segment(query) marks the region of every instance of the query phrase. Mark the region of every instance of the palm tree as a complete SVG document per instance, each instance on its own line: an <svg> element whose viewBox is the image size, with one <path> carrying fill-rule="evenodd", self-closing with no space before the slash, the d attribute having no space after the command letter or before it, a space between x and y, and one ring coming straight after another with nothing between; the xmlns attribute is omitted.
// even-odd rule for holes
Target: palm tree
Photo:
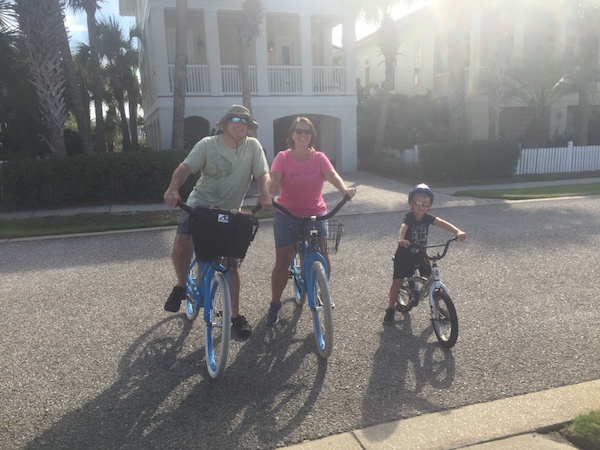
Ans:
<svg viewBox="0 0 600 450"><path fill-rule="evenodd" d="M506 84L508 95L519 100L531 110L533 117L527 128L524 144L530 146L542 146L547 143L548 135L548 117L552 104L565 94L559 82L563 73L565 73L565 61L551 60L544 56L535 56L523 61L515 61L507 72Z"/></svg>
<svg viewBox="0 0 600 450"><path fill-rule="evenodd" d="M134 117L130 117L137 123L137 104L138 96L132 92L136 87L140 89L136 74L137 66L137 52L132 46L131 40L125 40L117 19L112 18L105 22L100 22L98 27L99 33L99 52L105 67L108 82L119 111L123 144L123 151L128 151L132 149L137 149L137 128L135 134L136 138L134 146L131 136L130 129L125 110L126 97L132 94L134 98L129 99L129 103L134 103ZM132 109L130 104L130 114Z"/></svg>
<svg viewBox="0 0 600 450"><path fill-rule="evenodd" d="M64 96L65 90L65 78L59 49L63 48L65 35L59 32L64 19L58 0L15 0L14 8L17 15L20 28L24 36L24 47L29 64L32 80L39 98L40 110L45 129L44 137L49 147L52 157L66 157L66 152L64 138L64 126L67 116Z"/></svg>
<svg viewBox="0 0 600 450"><path fill-rule="evenodd" d="M66 79L66 86L72 109L76 119L79 133L84 153L92 153L94 149L90 122L89 109L89 102L84 102L79 87L79 82L72 56L68 40L68 34L63 21L57 31L62 35L61 39L62 45L60 49L63 61L63 66ZM53 5L63 7L57 2L53 2Z"/></svg>
<svg viewBox="0 0 600 450"><path fill-rule="evenodd" d="M186 19L188 7L188 0L176 0L176 31L174 75L173 96L173 115L172 138L172 148L180 150L184 148L184 130L185 108L186 89L187 79L187 47L186 40L187 28Z"/></svg>
<svg viewBox="0 0 600 450"><path fill-rule="evenodd" d="M240 73L242 89L242 98L243 104L252 114L250 73L249 69L248 56L249 52L253 51L256 38L260 36L261 30L261 25L264 19L264 8L261 0L245 0L242 5L242 14L240 23L238 25L237 33L239 56Z"/></svg>
<svg viewBox="0 0 600 450"><path fill-rule="evenodd" d="M92 87L95 108L96 132L96 138L95 147L97 152L106 152L106 141L102 98L103 90L99 56L98 51L97 23L95 17L96 11L100 9L100 4L106 0L69 0L70 7L76 10L82 10L86 13L91 67Z"/></svg>
<svg viewBox="0 0 600 450"><path fill-rule="evenodd" d="M385 68L385 76L381 91L381 99L379 117L375 139L374 148L374 152L377 153L383 149L388 112L389 99L394 86L394 81L396 62L397 56L401 55L398 51L401 43L396 25L392 15L393 8L396 4L396 0L365 0L358 3L359 10L366 22L378 25L377 38L378 45L384 60ZM404 0L403 3L407 5L411 3L411 0Z"/></svg>

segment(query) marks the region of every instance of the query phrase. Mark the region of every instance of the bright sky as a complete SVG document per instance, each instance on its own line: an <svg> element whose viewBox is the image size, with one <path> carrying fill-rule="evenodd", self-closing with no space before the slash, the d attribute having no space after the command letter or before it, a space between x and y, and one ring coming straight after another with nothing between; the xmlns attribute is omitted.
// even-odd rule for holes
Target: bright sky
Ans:
<svg viewBox="0 0 600 450"><path fill-rule="evenodd" d="M76 45L81 42L88 43L86 17L84 13L74 14L72 10L67 9L66 25L70 32L72 45ZM106 0L101 5L102 8L97 17L107 18L116 17L122 25L123 31L127 34L130 28L135 25L135 17L123 17L119 16L119 0ZM408 8L399 5L402 1L399 1L392 16L396 19L425 5L433 0L413 0L412 5ZM358 21L356 28L357 39L359 39L371 33L376 30L375 26L367 24L362 21ZM334 37L334 44L341 45L341 34L337 33Z"/></svg>
<svg viewBox="0 0 600 450"><path fill-rule="evenodd" d="M76 14L69 8L67 8L66 21L66 25L70 33L71 39L71 46L76 45L82 42L88 44L87 27L87 21L85 13L81 12ZM105 2L101 3L101 10L96 14L97 19L108 19L111 17L115 17L121 24L121 26L126 38L131 27L135 26L135 17L121 17L119 14L119 0L105 0Z"/></svg>

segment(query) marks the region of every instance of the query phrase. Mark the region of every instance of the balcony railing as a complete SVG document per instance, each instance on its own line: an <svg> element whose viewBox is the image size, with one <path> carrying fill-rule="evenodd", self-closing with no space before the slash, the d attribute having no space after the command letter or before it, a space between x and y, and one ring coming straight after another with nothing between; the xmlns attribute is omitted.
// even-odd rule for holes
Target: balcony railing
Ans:
<svg viewBox="0 0 600 450"><path fill-rule="evenodd" d="M346 94L346 67L313 67L313 94L317 95Z"/></svg>
<svg viewBox="0 0 600 450"><path fill-rule="evenodd" d="M269 66L268 70L269 84L269 93L275 95L302 95L302 78L301 67L293 66Z"/></svg>
<svg viewBox="0 0 600 450"><path fill-rule="evenodd" d="M210 88L208 66L206 65L195 65L187 64L187 71L186 94L199 95L209 95L211 91ZM174 65L169 65L169 84L170 92L173 93L174 89Z"/></svg>
<svg viewBox="0 0 600 450"><path fill-rule="evenodd" d="M224 95L242 95L242 86L239 66L235 66L221 66L221 78ZM249 66L250 78L250 86L252 95L257 93L257 83L256 66Z"/></svg>
<svg viewBox="0 0 600 450"><path fill-rule="evenodd" d="M268 66L268 95L282 95L295 96L303 94L302 66ZM347 93L346 78L346 68L337 66L312 66L312 90L311 95L343 95ZM196 65L188 64L187 72L186 95L212 95L209 71L208 65ZM241 95L242 90L239 66L235 65L225 65L220 68L223 95ZM258 94L257 66L250 66L250 85L252 94ZM169 65L168 68L170 93L172 94L174 89L174 65Z"/></svg>

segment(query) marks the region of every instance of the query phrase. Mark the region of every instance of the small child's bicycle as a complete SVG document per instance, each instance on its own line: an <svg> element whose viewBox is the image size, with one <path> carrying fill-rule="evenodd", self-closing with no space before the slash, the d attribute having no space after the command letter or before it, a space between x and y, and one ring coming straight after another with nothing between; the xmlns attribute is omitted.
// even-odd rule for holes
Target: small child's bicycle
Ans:
<svg viewBox="0 0 600 450"><path fill-rule="evenodd" d="M294 301L300 307L308 300L308 306L312 313L315 336L319 355L326 359L332 354L333 346L333 319L332 312L334 304L331 298L329 287L329 270L322 252L326 249L331 255L337 251L343 230L340 222L336 220L330 220L351 197L345 196L329 214L321 216L300 217L295 215L274 201L273 206L291 218L300 222L300 227L293 227L289 230L297 241L295 248L296 252L290 268L289 277L293 279Z"/></svg>
<svg viewBox="0 0 600 450"><path fill-rule="evenodd" d="M429 297L432 324L437 338L442 347L449 348L454 346L458 337L458 320L456 310L447 287L441 281L437 262L445 256L451 242L455 241L458 237L454 237L443 244L427 246L423 247L413 243L409 248L416 253L423 251L427 259L431 261L431 274L426 278L419 275L418 268L412 277L406 278L406 284L402 286L396 300L396 310L403 312L408 312L427 296ZM444 247L443 252L433 256L425 254L427 248Z"/></svg>
<svg viewBox="0 0 600 450"><path fill-rule="evenodd" d="M185 314L192 322L198 315L200 309L204 309L203 317L205 322L205 355L208 372L212 379L216 379L223 375L227 363L231 333L231 302L227 269L226 264L230 263L232 258L243 259L250 243L258 228L258 222L255 217L233 211L227 211L203 207L193 208L179 201L178 206L190 214L192 221L191 230L196 254L191 259L186 284Z"/></svg>

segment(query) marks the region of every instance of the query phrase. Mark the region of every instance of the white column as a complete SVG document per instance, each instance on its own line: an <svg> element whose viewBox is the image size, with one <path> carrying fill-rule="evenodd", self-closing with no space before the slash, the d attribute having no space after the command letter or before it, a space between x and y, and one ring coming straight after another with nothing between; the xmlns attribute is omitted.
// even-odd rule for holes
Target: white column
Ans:
<svg viewBox="0 0 600 450"><path fill-rule="evenodd" d="M308 96L312 95L313 88L312 90L313 81L312 70L313 66L312 55L311 21L311 16L306 14L300 14L300 33L301 55L302 79L302 94Z"/></svg>
<svg viewBox="0 0 600 450"><path fill-rule="evenodd" d="M261 30L260 36L256 39L256 63L258 90L258 96L264 96L269 95L268 82L268 62L267 35L266 20L263 20L260 28Z"/></svg>
<svg viewBox="0 0 600 450"><path fill-rule="evenodd" d="M471 15L471 25L469 37L470 47L468 77L468 83L466 87L466 92L467 96L478 94L480 89L481 55L481 37L482 33L481 26L481 10L480 6L474 6Z"/></svg>
<svg viewBox="0 0 600 450"><path fill-rule="evenodd" d="M344 63L346 70L346 95L356 95L356 49L355 42L356 44L355 31L355 22L353 17L345 17L342 28L343 32L342 37L342 43L344 55Z"/></svg>
<svg viewBox="0 0 600 450"><path fill-rule="evenodd" d="M172 96L169 87L169 78L167 52L167 43L165 23L164 12L164 8L152 8L150 11L151 32L149 49L153 56L154 82L155 96Z"/></svg>
<svg viewBox="0 0 600 450"><path fill-rule="evenodd" d="M217 11L205 10L204 13L205 36L207 59L209 69L210 89L213 96L223 95L222 81L221 76L221 62L220 57L219 34L217 15Z"/></svg>

